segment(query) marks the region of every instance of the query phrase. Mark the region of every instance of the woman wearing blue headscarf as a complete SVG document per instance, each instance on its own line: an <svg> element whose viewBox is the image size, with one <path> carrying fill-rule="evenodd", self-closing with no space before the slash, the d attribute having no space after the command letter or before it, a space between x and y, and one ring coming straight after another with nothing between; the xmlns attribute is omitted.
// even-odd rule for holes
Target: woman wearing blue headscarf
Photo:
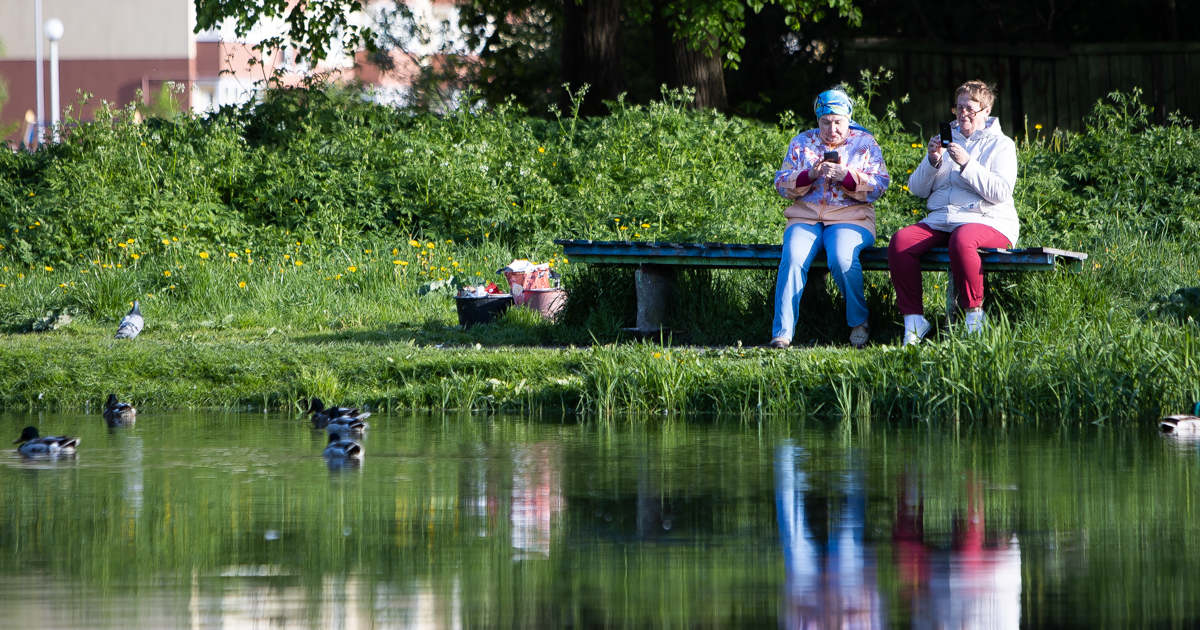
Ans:
<svg viewBox="0 0 1200 630"><path fill-rule="evenodd" d="M834 89L820 94L813 104L819 127L799 134L791 142L781 168L775 175L774 183L779 194L794 203L783 212L787 220L777 283L771 348L788 348L794 335L800 300L811 264L817 253L824 249L833 278L846 300L851 345L862 348L869 339L868 318L859 253L875 241L875 216L873 204L887 189L889 178L880 148L872 135L852 120L853 102L843 91Z"/></svg>

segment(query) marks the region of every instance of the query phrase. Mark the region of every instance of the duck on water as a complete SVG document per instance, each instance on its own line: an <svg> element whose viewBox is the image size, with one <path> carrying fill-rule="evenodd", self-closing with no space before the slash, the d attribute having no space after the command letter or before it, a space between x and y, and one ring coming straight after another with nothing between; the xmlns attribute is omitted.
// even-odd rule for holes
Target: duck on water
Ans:
<svg viewBox="0 0 1200 630"><path fill-rule="evenodd" d="M116 394L109 394L103 413L104 418L108 427L112 428L119 427L128 427L133 426L136 421L136 409L129 403L119 401Z"/></svg>
<svg viewBox="0 0 1200 630"><path fill-rule="evenodd" d="M1168 416L1162 419L1159 426L1162 432L1167 434L1186 435L1200 435L1200 402L1196 402L1190 415L1184 414Z"/></svg>
<svg viewBox="0 0 1200 630"><path fill-rule="evenodd" d="M74 454L79 441L78 437L58 436L40 436L38 429L32 426L26 426L21 435L13 444L20 444L17 450L21 454L27 456L54 455L67 455Z"/></svg>

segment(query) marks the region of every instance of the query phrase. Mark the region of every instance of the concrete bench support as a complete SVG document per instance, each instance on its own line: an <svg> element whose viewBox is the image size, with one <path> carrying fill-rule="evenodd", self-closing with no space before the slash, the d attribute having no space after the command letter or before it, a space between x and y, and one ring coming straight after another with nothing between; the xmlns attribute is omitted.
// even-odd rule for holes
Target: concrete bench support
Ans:
<svg viewBox="0 0 1200 630"><path fill-rule="evenodd" d="M641 264L635 274L635 279L637 302L637 317L636 324L637 332L644 334L654 333L662 329L667 301L672 288L675 272L672 267L653 264Z"/></svg>

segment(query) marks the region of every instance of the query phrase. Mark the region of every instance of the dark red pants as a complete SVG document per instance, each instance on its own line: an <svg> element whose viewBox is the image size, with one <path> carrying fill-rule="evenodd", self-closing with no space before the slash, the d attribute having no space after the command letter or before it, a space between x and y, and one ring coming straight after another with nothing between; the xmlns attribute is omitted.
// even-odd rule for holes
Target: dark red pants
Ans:
<svg viewBox="0 0 1200 630"><path fill-rule="evenodd" d="M896 291L899 310L903 315L923 314L923 290L919 258L933 248L948 246L952 272L959 304L963 309L981 306L984 298L982 264L977 248L1010 248L1010 241L997 230L982 224L964 224L948 233L935 230L921 222L902 229L893 236L888 247L888 257L891 280Z"/></svg>

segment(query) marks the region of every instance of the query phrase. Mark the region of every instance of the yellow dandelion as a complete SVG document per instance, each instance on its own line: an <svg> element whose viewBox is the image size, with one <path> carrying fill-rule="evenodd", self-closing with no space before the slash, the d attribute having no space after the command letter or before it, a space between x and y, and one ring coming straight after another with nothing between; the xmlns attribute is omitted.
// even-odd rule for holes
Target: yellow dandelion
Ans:
<svg viewBox="0 0 1200 630"><path fill-rule="evenodd" d="M235 252L229 252L228 255L229 257L234 259L238 258L238 254Z"/></svg>
<svg viewBox="0 0 1200 630"><path fill-rule="evenodd" d="M53 268L50 266L45 266L44 269L47 272L53 272Z"/></svg>
<svg viewBox="0 0 1200 630"><path fill-rule="evenodd" d="M286 260L290 259L290 255L285 254L284 257L285 261Z"/></svg>
<svg viewBox="0 0 1200 630"><path fill-rule="evenodd" d="M372 253L372 250L368 249L367 249L363 251L368 254Z"/></svg>
<svg viewBox="0 0 1200 630"><path fill-rule="evenodd" d="M89 270L87 269L82 269L81 268L80 273L89 273Z"/></svg>
<svg viewBox="0 0 1200 630"><path fill-rule="evenodd" d="M135 260L139 259L140 257L138 254L134 253L132 255L131 253L131 258Z"/></svg>
<svg viewBox="0 0 1200 630"><path fill-rule="evenodd" d="M353 273L357 271L357 268L354 266L350 266L346 268L349 272Z"/></svg>
<svg viewBox="0 0 1200 630"><path fill-rule="evenodd" d="M239 288L243 288L243 290L246 286L246 282L244 281L240 281L238 284Z"/></svg>
<svg viewBox="0 0 1200 630"><path fill-rule="evenodd" d="M118 243L118 247L121 248L125 248L128 246L124 243Z"/></svg>
<svg viewBox="0 0 1200 630"><path fill-rule="evenodd" d="M245 249L244 252L248 254L252 253L251 252L251 250L249 249Z"/></svg>
<svg viewBox="0 0 1200 630"><path fill-rule="evenodd" d="M202 251L203 252L199 252L198 256L203 259L208 259L210 255L206 252Z"/></svg>
<svg viewBox="0 0 1200 630"><path fill-rule="evenodd" d="M435 244L432 242L428 242L427 244L426 242L426 247L430 249L435 249Z"/></svg>
<svg viewBox="0 0 1200 630"><path fill-rule="evenodd" d="M912 143L911 146L911 148L920 148L922 145L919 143Z"/></svg>
<svg viewBox="0 0 1200 630"><path fill-rule="evenodd" d="M545 148L543 147L539 147L538 150L539 153L545 153Z"/></svg>
<svg viewBox="0 0 1200 630"><path fill-rule="evenodd" d="M172 275L171 271L167 270L163 272L164 277L169 277Z"/></svg>
<svg viewBox="0 0 1200 630"><path fill-rule="evenodd" d="M177 288L173 284L168 287L169 289L173 289Z"/></svg>
<svg viewBox="0 0 1200 630"><path fill-rule="evenodd" d="M398 249L394 248L392 251L392 255L397 255L398 253Z"/></svg>
<svg viewBox="0 0 1200 630"><path fill-rule="evenodd" d="M165 245L169 245L170 243L170 241L168 239L164 238L160 241Z"/></svg>
<svg viewBox="0 0 1200 630"><path fill-rule="evenodd" d="M304 263L301 261L297 260L293 262L295 266L302 266Z"/></svg>
<svg viewBox="0 0 1200 630"><path fill-rule="evenodd" d="M136 239L133 239L131 238L126 240L127 243L131 244L136 242Z"/></svg>
<svg viewBox="0 0 1200 630"><path fill-rule="evenodd" d="M1035 124L1035 128L1036 130L1040 130L1044 127L1040 124Z"/></svg>
<svg viewBox="0 0 1200 630"><path fill-rule="evenodd" d="M178 240L176 237L172 237L171 240L173 242L177 242Z"/></svg>
<svg viewBox="0 0 1200 630"><path fill-rule="evenodd" d="M650 228L651 226L651 225L647 223L643 223L640 227L645 228Z"/></svg>
<svg viewBox="0 0 1200 630"><path fill-rule="evenodd" d="M60 283L58 286L61 288L66 288L67 285L63 283Z"/></svg>
<svg viewBox="0 0 1200 630"><path fill-rule="evenodd" d="M411 240L408 242L411 247L419 247L421 246L420 242L419 242L415 240Z"/></svg>
<svg viewBox="0 0 1200 630"><path fill-rule="evenodd" d="M659 358L662 356L661 353L657 352L656 351L653 355L654 358Z"/></svg>

